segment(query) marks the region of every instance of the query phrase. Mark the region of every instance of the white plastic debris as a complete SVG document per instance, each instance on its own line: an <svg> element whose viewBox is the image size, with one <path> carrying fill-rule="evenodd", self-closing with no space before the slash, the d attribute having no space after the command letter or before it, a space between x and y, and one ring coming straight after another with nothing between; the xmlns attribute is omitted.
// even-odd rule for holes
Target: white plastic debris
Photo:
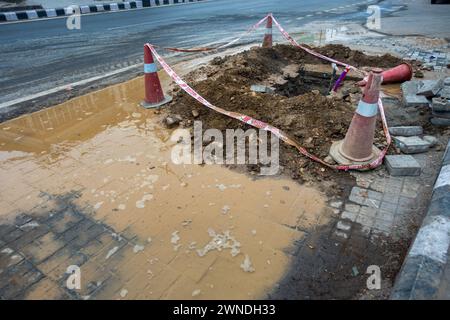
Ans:
<svg viewBox="0 0 450 320"><path fill-rule="evenodd" d="M223 249L230 249L233 257L239 254L241 245L235 238L231 235L229 230L224 231L222 234L217 234L214 230L210 228L208 232L212 240L202 248L197 250L198 255L201 257L205 255L210 251L215 250L221 251Z"/></svg>
<svg viewBox="0 0 450 320"><path fill-rule="evenodd" d="M171 242L172 244L176 245L180 239L179 234L178 236L179 231L175 231L172 233Z"/></svg>
<svg viewBox="0 0 450 320"><path fill-rule="evenodd" d="M120 293L120 295L123 299L124 298L127 296L128 292L128 290L126 289L122 289Z"/></svg>
<svg viewBox="0 0 450 320"><path fill-rule="evenodd" d="M224 205L222 208L222 214L228 214L231 208L229 205Z"/></svg>
<svg viewBox="0 0 450 320"><path fill-rule="evenodd" d="M240 267L246 272L247 272L251 273L255 271L255 268L254 268L250 259L248 255L246 253L244 261L241 263Z"/></svg>
<svg viewBox="0 0 450 320"><path fill-rule="evenodd" d="M118 251L119 247L117 246L115 247L110 250L109 251L107 254L105 259L107 260L108 259Z"/></svg>
<svg viewBox="0 0 450 320"><path fill-rule="evenodd" d="M136 253L137 253L144 250L145 247L142 245L138 245L136 244L133 249L133 252Z"/></svg>

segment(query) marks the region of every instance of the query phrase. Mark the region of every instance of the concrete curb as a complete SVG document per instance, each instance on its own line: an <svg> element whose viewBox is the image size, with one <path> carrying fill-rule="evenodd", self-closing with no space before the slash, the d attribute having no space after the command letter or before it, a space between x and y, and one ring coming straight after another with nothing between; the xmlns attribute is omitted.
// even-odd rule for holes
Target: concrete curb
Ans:
<svg viewBox="0 0 450 320"><path fill-rule="evenodd" d="M142 0L138 1L134 1L115 3L84 5L74 6L63 8L29 10L13 12L0 12L0 23L21 21L26 20L34 20L42 18L53 18L63 16L69 16L74 14L73 7L79 7L79 14L86 14L104 12L112 12L126 10L140 9L144 8L166 6L180 4L184 4L203 1L206 0Z"/></svg>
<svg viewBox="0 0 450 320"><path fill-rule="evenodd" d="M450 263L447 253L450 245L450 140L445 152L441 169L438 177L436 180L427 213L410 249L406 257L401 270L397 278L390 298L394 300L436 299L440 299L438 295L442 277L447 264Z"/></svg>

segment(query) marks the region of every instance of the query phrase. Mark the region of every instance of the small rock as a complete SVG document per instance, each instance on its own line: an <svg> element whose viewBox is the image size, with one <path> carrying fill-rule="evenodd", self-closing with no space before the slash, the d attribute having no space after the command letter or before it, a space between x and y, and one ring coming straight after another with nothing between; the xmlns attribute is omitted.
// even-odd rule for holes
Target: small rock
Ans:
<svg viewBox="0 0 450 320"><path fill-rule="evenodd" d="M325 157L324 160L326 163L331 164L336 164L335 160L330 156L329 155Z"/></svg>
<svg viewBox="0 0 450 320"><path fill-rule="evenodd" d="M199 114L200 113L196 110L192 110L192 115L194 118L198 118Z"/></svg>
<svg viewBox="0 0 450 320"><path fill-rule="evenodd" d="M169 115L171 116L167 116L164 120L164 124L168 127L170 128L175 126L179 124L180 123L182 119L181 116L177 115Z"/></svg>
<svg viewBox="0 0 450 320"><path fill-rule="evenodd" d="M418 70L414 73L414 77L419 78L423 78L424 76L423 72L419 70Z"/></svg>
<svg viewBox="0 0 450 320"><path fill-rule="evenodd" d="M201 291L200 289L197 289L192 292L192 297L196 297L196 296L200 295Z"/></svg>

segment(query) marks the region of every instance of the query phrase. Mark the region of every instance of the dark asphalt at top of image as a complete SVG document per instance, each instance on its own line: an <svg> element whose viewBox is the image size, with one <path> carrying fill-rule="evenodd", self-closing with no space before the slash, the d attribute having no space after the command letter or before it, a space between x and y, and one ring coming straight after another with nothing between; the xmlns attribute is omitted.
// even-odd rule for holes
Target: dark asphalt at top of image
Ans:
<svg viewBox="0 0 450 320"><path fill-rule="evenodd" d="M357 11L358 5L349 6L362 1L352 0L297 1L293 0L280 1L272 0L215 0L202 3L186 5L81 16L81 30L67 30L66 19L53 19L0 25L0 89L2 93L0 103L99 75L115 69L142 62L143 43L149 42L156 45L188 48L230 40L239 35L269 12L273 12L284 26L291 31L305 23L312 21L315 17L306 17L302 20L295 20L300 16L304 16L319 11L349 5L344 9L347 13ZM261 37L263 30L259 30L253 37ZM257 38L242 39L248 43ZM333 18L339 14L327 13ZM325 13L320 18L326 18Z"/></svg>

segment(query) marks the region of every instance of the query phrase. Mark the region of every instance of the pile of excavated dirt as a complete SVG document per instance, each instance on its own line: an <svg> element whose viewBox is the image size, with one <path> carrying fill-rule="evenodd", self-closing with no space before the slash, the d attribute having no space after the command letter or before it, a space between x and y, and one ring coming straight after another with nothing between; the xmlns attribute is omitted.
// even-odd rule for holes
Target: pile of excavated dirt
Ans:
<svg viewBox="0 0 450 320"><path fill-rule="evenodd" d="M270 77L278 75L284 77L288 83L291 78L285 72L285 67L294 65L298 67L298 75L305 64L313 64L322 65L323 61L312 56L299 49L286 45L278 45L271 49L257 48L232 56L214 59L210 64L195 71L188 75L187 80L198 93L213 104L224 109L245 114L268 123L284 131L308 150L321 158L325 158L333 141L343 139L353 116L356 104L360 97L360 89L354 86L354 80L346 79L338 95L328 96L321 94L323 87L314 88L313 84L309 83L310 91L300 95L287 97L281 94L254 93L250 89L252 84L263 83ZM351 179L347 173L329 169L303 156L294 148L280 141L280 162L282 172L301 182L319 183L323 186L340 186L336 188L323 188L332 193L339 193L346 184L343 180ZM251 128L250 126L204 107L180 89L176 87L173 102L163 111L171 115L178 115L183 119L179 125L190 128L194 121L202 121L203 130L213 128L221 130L241 128L245 130ZM359 66L393 67L403 61L392 56L372 57L339 45L329 45L315 50L331 57ZM375 143L378 147L383 147L385 143L380 120L378 122ZM231 167L257 174L260 168L256 165L233 166ZM296 77L297 85L303 85Z"/></svg>

